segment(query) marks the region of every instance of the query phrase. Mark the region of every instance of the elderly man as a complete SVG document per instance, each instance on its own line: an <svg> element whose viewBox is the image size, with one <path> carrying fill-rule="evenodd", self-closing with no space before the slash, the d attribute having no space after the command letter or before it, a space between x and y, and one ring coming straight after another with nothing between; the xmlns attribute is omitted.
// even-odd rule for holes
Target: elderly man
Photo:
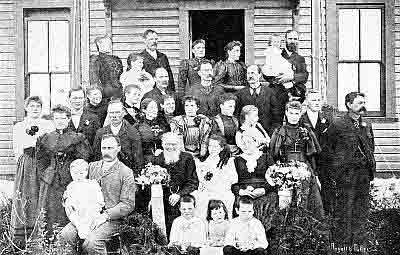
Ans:
<svg viewBox="0 0 400 255"><path fill-rule="evenodd" d="M144 32L143 36L146 47L140 54L143 58L143 66L144 70L154 76L155 76L155 72L158 68L163 67L167 71L168 75L168 90L175 91L174 79L173 76L168 59L166 55L157 50L158 40L158 36L156 32L150 29L149 29Z"/></svg>
<svg viewBox="0 0 400 255"><path fill-rule="evenodd" d="M84 134L87 140L89 141L90 145L93 145L94 140L96 132L100 127L100 123L98 118L96 115L84 110L85 99L85 95L83 90L80 86L79 88L74 88L69 91L69 97L71 109L71 119L69 122L68 127L75 132Z"/></svg>
<svg viewBox="0 0 400 255"><path fill-rule="evenodd" d="M100 160L101 150L101 139L104 134L112 134L120 139L121 143L121 149L118 154L119 160L133 170L135 174L139 174L143 166L143 155L142 151L141 138L139 133L137 129L132 126L125 120L123 118L125 114L122 103L118 100L110 101L108 108L108 114L110 118L110 124L98 130L96 134L95 140L93 145L93 149L95 153L95 160Z"/></svg>
<svg viewBox="0 0 400 255"><path fill-rule="evenodd" d="M374 138L371 124L366 122L362 117L366 114L365 97L364 93L352 92L345 96L345 104L348 111L346 115L334 121L329 127L327 131L327 143L323 149L325 164L331 179L334 181L334 194L336 194L336 201L333 216L336 220L336 225L337 229L334 230L334 237L337 242L343 242L347 245L351 245L361 242L362 245L365 240L357 240L358 233L360 233L361 227L366 224L369 210L369 199L370 183L374 178L376 167L374 156Z"/></svg>
<svg viewBox="0 0 400 255"><path fill-rule="evenodd" d="M199 68L198 74L201 78L200 82L200 86L193 86L187 91L187 95L193 96L199 99L199 105L198 114L203 114L209 117L213 117L219 113L218 98L221 94L225 93L223 87L219 85L213 85L213 68L211 62L203 62Z"/></svg>
<svg viewBox="0 0 400 255"><path fill-rule="evenodd" d="M89 76L91 86L96 85L102 88L103 97L109 101L111 97L122 97L122 85L120 81L120 76L123 72L123 67L122 62L120 58L109 54L112 52L112 39L107 35L100 37L96 37L95 42L99 54L90 56Z"/></svg>
<svg viewBox="0 0 400 255"><path fill-rule="evenodd" d="M237 98L236 107L236 115L238 116L244 106L249 105L253 105L257 107L259 112L259 122L268 133L271 136L275 128L281 124L281 119L278 102L276 97L272 89L268 87L261 84L260 81L261 76L262 76L260 67L256 65L249 65L247 69L247 80L249 85L250 86L240 90L236 93Z"/></svg>
<svg viewBox="0 0 400 255"><path fill-rule="evenodd" d="M169 235L173 220L180 215L178 202L182 195L189 194L198 188L199 181L196 172L196 168L194 160L191 154L181 151L181 137L175 133L169 132L163 135L162 142L163 152L154 158L152 163L167 169L171 179L168 187L164 187L163 193L164 197L164 208L166 220L167 237Z"/></svg>
<svg viewBox="0 0 400 255"><path fill-rule="evenodd" d="M136 186L134 181L134 177L131 170L126 165L119 161L117 156L121 149L120 141L118 137L111 134L106 134L101 137L101 148L102 160L94 162L89 164L89 179L94 179L98 181L101 187L103 193L105 205L105 210L97 217L92 220L88 236L84 241L82 245L83 250L89 254L106 254L105 242L110 239L112 235L118 232L120 223L123 218L133 211L135 203L135 194ZM72 223L67 224L60 233L60 239L74 247L78 240L78 230ZM67 205L65 209L68 216L75 213L74 208Z"/></svg>

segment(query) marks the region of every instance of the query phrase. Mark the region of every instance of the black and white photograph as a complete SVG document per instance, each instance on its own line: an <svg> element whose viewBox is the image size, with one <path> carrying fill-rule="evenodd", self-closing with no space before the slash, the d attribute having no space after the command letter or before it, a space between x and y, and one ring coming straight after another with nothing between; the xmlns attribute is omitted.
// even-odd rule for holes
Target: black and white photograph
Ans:
<svg viewBox="0 0 400 255"><path fill-rule="evenodd" d="M400 255L400 0L0 0L0 255L109 255Z"/></svg>

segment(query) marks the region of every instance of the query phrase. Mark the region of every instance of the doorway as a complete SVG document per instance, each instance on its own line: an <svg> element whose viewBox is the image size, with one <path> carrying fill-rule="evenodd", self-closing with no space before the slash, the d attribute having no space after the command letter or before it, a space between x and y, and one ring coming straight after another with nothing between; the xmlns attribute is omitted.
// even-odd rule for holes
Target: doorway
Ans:
<svg viewBox="0 0 400 255"><path fill-rule="evenodd" d="M206 42L206 58L215 60L217 62L226 58L224 50L225 45L231 41L240 41L242 44L241 55L240 60L244 62L245 58L245 33L244 10L233 10L198 10L190 11L189 13L191 29L191 40L204 39Z"/></svg>

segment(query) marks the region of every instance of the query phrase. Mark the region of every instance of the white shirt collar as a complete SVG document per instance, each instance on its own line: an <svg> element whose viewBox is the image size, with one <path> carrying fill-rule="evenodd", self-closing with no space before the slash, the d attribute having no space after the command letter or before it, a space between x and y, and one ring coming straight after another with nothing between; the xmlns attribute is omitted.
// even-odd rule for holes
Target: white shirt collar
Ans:
<svg viewBox="0 0 400 255"><path fill-rule="evenodd" d="M258 96L260 94L261 86L262 85L259 86L255 89ZM250 88L250 94L253 95L253 90L254 90L251 86Z"/></svg>
<svg viewBox="0 0 400 255"><path fill-rule="evenodd" d="M307 110L307 114L310 121L314 128L315 128L318 120L318 112L314 112L308 109Z"/></svg>
<svg viewBox="0 0 400 255"><path fill-rule="evenodd" d="M146 51L155 59L157 59L157 51L156 50L154 51L150 51L150 50L146 48Z"/></svg>
<svg viewBox="0 0 400 255"><path fill-rule="evenodd" d="M112 133L116 136L117 136L121 128L122 124L122 121L121 124L117 126L116 127L111 124L110 125Z"/></svg>

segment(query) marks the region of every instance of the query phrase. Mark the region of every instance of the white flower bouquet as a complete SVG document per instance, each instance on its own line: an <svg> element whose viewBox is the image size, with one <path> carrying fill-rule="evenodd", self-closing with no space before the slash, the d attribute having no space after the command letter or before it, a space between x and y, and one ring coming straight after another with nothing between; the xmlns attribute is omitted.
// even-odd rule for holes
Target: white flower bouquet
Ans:
<svg viewBox="0 0 400 255"><path fill-rule="evenodd" d="M135 180L136 184L142 185L142 189L145 185L148 185L157 184L168 185L170 180L170 176L167 170L158 165L153 165L152 163L148 163L145 167L146 168L142 169L141 173Z"/></svg>

